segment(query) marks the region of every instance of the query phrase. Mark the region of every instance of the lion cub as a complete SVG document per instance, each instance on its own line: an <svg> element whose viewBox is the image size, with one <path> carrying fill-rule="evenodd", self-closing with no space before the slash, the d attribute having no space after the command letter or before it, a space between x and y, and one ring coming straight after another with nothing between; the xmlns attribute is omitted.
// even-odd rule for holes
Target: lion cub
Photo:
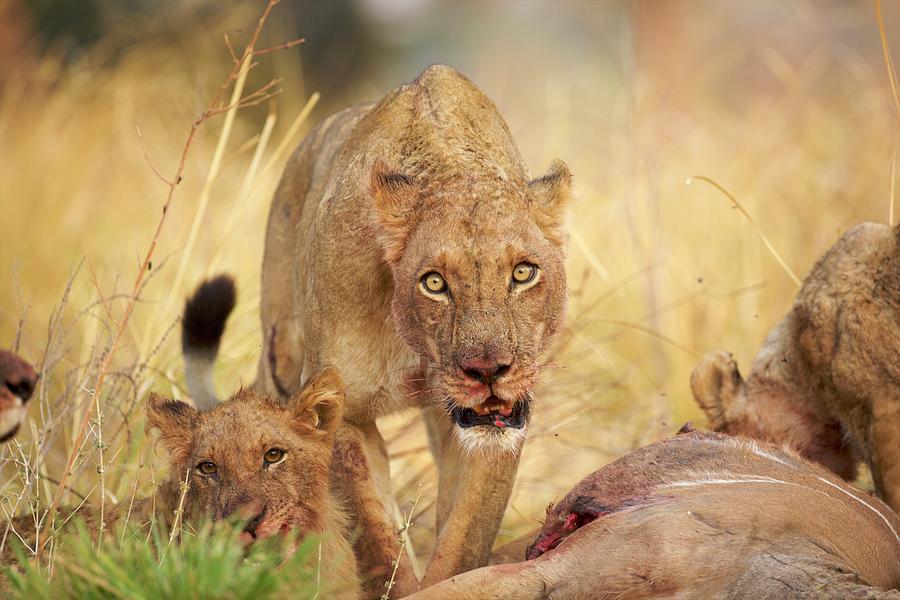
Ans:
<svg viewBox="0 0 900 600"><path fill-rule="evenodd" d="M249 390L242 390L209 411L201 412L186 403L151 394L146 409L148 428L158 429L169 460L169 477L152 496L135 502L127 519L141 526L155 520L170 523L181 502L181 485L187 478L189 485L183 500L184 518L187 523L207 516L217 520L236 515L249 519L240 537L244 544L289 531L320 536L322 557L328 557L322 568L323 587L328 597L359 598L359 587L353 550L346 538L347 518L330 491L329 476L334 431L340 422L342 407L342 384L337 372L329 368L316 376L298 392L283 402ZM12 519L10 540L19 536L29 548L34 549L35 521L31 514ZM95 537L99 531L99 510L86 506L76 510ZM130 509L127 502L107 510L104 526L109 531ZM2 554L2 564L10 564L15 557L8 542ZM72 510L61 509L56 522L63 522Z"/></svg>
<svg viewBox="0 0 900 600"><path fill-rule="evenodd" d="M157 512L162 499L163 510L175 511L179 484L187 478L189 485L184 508L186 521L207 515L217 520L237 514L249 518L240 538L245 543L287 532L320 535L323 557L328 557L323 569L329 596L356 598L359 594L356 566L352 549L346 537L348 520L330 490L330 469L334 432L342 420L342 383L335 369L326 369L284 402L250 390L241 390L228 400L207 411L201 412L185 403L151 394L147 408L147 426L160 430L160 440L169 453L170 478L157 495Z"/></svg>
<svg viewBox="0 0 900 600"><path fill-rule="evenodd" d="M900 229L866 222L850 230L815 264L798 294L791 311L770 332L758 354L746 381L742 378L731 355L721 351L709 354L695 369L690 380L695 397L716 430L785 444L847 479L855 478L858 461L864 459L871 469L877 493L895 510L900 510Z"/></svg>

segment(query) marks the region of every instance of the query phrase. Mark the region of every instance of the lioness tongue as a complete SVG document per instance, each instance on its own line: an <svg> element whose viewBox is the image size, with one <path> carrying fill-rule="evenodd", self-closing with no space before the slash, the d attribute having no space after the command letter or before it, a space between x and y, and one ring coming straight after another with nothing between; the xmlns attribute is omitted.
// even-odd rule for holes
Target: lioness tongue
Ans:
<svg viewBox="0 0 900 600"><path fill-rule="evenodd" d="M499 409L498 410L499 414L505 417L509 417L511 415L512 411L512 407L509 407L505 406Z"/></svg>

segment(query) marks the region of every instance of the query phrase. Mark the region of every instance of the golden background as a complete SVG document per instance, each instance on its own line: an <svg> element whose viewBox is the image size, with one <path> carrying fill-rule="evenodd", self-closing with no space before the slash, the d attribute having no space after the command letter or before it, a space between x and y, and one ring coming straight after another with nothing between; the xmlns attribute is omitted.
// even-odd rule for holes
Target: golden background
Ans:
<svg viewBox="0 0 900 600"><path fill-rule="evenodd" d="M686 420L705 423L688 390L689 372L705 352L721 348L733 351L745 372L766 333L789 307L798 286L789 271L802 277L842 231L862 221L897 222L892 202L899 125L874 8L867 2L437 2L284 2L274 10L262 47L304 36L306 44L260 57L246 84L249 91L277 76L281 93L269 102L208 121L198 130L139 299L98 400L91 389L160 216L168 188L150 168L171 177L190 127L233 65L222 36L241 47L263 5L216 2L85 2L70 12L46 10L47 3L0 0L0 346L17 348L43 374L26 432L1 449L5 513L50 502L85 410L93 412L64 504L77 503L80 495L116 501L151 490L165 458L144 434L141 405L150 389L181 397L183 379L177 318L185 296L202 277L224 270L237 277L240 301L225 333L216 380L222 394L253 382L260 347L258 289L268 204L287 155L309 129L332 110L381 96L437 61L457 67L497 103L534 174L541 174L554 158L564 158L577 178L569 257L570 323L549 360L559 363L537 393L538 405L500 541L534 526L547 506L587 473L638 446L672 433ZM418 552L428 552L436 479L418 417L413 411L383 421L401 510L421 490L412 532ZM889 47L900 57L900 2L882 4ZM750 215L752 223L719 191L694 175L710 177L728 189Z"/></svg>

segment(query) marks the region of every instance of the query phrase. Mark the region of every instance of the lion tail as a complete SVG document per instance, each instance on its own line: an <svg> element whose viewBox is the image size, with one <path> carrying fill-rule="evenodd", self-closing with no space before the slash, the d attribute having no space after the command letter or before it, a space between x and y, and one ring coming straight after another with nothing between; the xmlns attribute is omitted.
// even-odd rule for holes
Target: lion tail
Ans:
<svg viewBox="0 0 900 600"><path fill-rule="evenodd" d="M218 404L213 382L213 368L226 322L236 303L236 288L234 280L229 275L220 275L202 282L186 301L182 321L182 349L185 362L185 373L187 389L196 407L200 410L208 410Z"/></svg>

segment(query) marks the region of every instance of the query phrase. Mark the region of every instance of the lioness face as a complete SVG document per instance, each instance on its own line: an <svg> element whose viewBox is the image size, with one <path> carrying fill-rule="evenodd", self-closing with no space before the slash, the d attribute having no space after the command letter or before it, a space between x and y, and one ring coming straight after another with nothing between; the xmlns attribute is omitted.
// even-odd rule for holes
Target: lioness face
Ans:
<svg viewBox="0 0 900 600"><path fill-rule="evenodd" d="M236 514L249 519L241 537L244 543L290 531L309 532L322 530L328 491L333 432L340 422L342 403L341 381L333 370L326 370L285 402L248 390L242 390L210 411L200 412L183 402L165 399L153 394L148 403L148 426L160 428L162 441L170 453L171 480L189 481L186 505L190 513L205 513L218 520Z"/></svg>
<svg viewBox="0 0 900 600"><path fill-rule="evenodd" d="M12 352L0 350L0 442L5 442L11 439L16 435L27 412L26 405L32 394L36 385L38 377L32 366Z"/></svg>
<svg viewBox="0 0 900 600"><path fill-rule="evenodd" d="M558 162L550 174L519 188L507 182L465 186L431 195L414 193L414 184L388 175L372 182L390 202L403 202L403 194L415 195L413 225L402 230L402 247L391 247L398 239L387 239L386 254L392 267L394 282L392 312L399 334L412 349L429 361L460 438L469 446L515 447L522 440L530 412L531 390L537 381L540 369L539 357L563 324L566 302L564 211L569 198L569 172ZM389 221L384 229L391 233Z"/></svg>

